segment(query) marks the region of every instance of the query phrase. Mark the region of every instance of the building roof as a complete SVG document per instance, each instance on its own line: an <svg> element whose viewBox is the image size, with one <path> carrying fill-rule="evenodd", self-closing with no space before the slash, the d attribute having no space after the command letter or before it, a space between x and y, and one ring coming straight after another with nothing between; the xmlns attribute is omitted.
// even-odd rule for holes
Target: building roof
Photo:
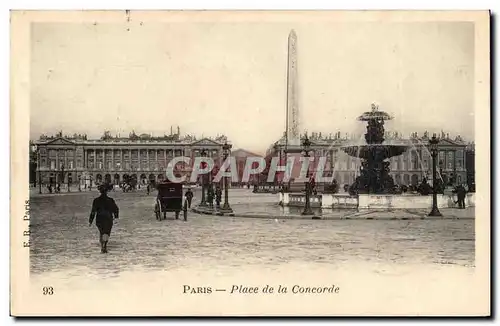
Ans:
<svg viewBox="0 0 500 326"><path fill-rule="evenodd" d="M142 139L114 138L104 140L102 139L97 139L91 140L78 138L52 137L50 138L42 139L35 141L35 144L40 145L125 145L129 144L154 145L154 144L161 145L180 145L203 146L221 146L225 143L213 139L205 138L198 140L189 139L177 140Z"/></svg>
<svg viewBox="0 0 500 326"><path fill-rule="evenodd" d="M231 152L231 156L236 157L263 157L262 155L256 154L247 150L239 148Z"/></svg>

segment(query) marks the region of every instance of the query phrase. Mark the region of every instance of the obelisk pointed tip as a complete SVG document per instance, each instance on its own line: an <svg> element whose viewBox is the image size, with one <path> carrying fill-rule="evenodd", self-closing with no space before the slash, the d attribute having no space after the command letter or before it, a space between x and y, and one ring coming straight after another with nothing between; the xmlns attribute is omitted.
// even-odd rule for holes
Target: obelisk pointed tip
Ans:
<svg viewBox="0 0 500 326"><path fill-rule="evenodd" d="M289 37L293 37L296 38L296 34L293 28L290 32Z"/></svg>

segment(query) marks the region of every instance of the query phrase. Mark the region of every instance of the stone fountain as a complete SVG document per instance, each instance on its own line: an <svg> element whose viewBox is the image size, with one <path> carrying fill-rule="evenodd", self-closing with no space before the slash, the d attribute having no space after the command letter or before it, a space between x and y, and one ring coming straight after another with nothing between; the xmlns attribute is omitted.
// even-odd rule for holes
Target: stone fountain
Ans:
<svg viewBox="0 0 500 326"><path fill-rule="evenodd" d="M389 114L380 110L377 105L372 104L371 111L365 112L358 117L358 121L367 121L367 131L364 138L367 144L357 145L347 145L340 148L350 156L361 158L362 162L360 169L360 174L357 178L353 186L356 192L362 194L389 194L394 192L394 181L390 174L390 165L389 158L403 154L409 147L404 144L393 144L385 143L384 135L385 133L384 126L384 122L393 118Z"/></svg>
<svg viewBox="0 0 500 326"><path fill-rule="evenodd" d="M401 195L395 194L395 184L390 174L390 163L388 159L402 154L412 146L397 140L385 141L384 136L384 122L393 119L389 114L380 110L377 105L372 104L371 111L364 112L357 120L367 122L367 131L365 135L365 141L361 144L346 144L340 148L350 156L361 158L362 162L359 175L351 189L350 194L331 194L323 193L312 197L311 206L324 212L329 209L342 209L363 211L364 216L359 214L359 218L399 218L403 216L400 210L430 210L432 203L432 196L425 196L414 194ZM304 193L295 193L279 192L278 197L280 205L292 207L304 207L305 197ZM454 207L455 198L451 195L437 194L438 208ZM470 193L467 198L467 206L475 206L475 193ZM367 209L369 214L365 214ZM351 218L356 218L353 214Z"/></svg>

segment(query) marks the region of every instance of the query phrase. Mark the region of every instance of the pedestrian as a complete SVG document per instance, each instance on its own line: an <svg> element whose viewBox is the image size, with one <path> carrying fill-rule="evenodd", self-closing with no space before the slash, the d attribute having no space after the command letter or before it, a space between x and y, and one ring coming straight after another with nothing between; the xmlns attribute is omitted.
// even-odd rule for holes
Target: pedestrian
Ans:
<svg viewBox="0 0 500 326"><path fill-rule="evenodd" d="M101 247L101 253L107 253L107 244L109 240L111 231L113 224L113 217L118 220L119 216L119 209L114 200L114 199L107 196L107 193L110 189L109 185L104 184L99 186L98 189L102 195L94 199L89 219L89 226L91 226L95 217L96 225L99 231L99 240Z"/></svg>
<svg viewBox="0 0 500 326"><path fill-rule="evenodd" d="M211 184L208 185L207 194L207 201L210 208L213 208L214 194L213 185Z"/></svg>
<svg viewBox="0 0 500 326"><path fill-rule="evenodd" d="M150 185L148 182L147 186L147 190L146 188L147 194L148 196L150 193Z"/></svg>
<svg viewBox="0 0 500 326"><path fill-rule="evenodd" d="M219 184L218 186L217 184L216 189L215 195L216 207L219 208L220 208L220 206L222 195L222 190Z"/></svg>
<svg viewBox="0 0 500 326"><path fill-rule="evenodd" d="M187 200L187 203L189 209L191 206L191 202L194 195L191 189L192 188L188 188L188 190L186 192L185 196Z"/></svg>
<svg viewBox="0 0 500 326"><path fill-rule="evenodd" d="M465 188L462 184L457 187L457 191L458 203L460 209L465 209L465 201L466 193L467 193Z"/></svg>

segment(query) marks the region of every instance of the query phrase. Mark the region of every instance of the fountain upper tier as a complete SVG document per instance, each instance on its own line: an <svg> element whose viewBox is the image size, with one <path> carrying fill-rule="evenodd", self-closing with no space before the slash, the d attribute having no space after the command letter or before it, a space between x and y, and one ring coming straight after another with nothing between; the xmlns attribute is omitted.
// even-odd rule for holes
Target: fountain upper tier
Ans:
<svg viewBox="0 0 500 326"><path fill-rule="evenodd" d="M371 110L364 113L356 119L358 120L367 122L365 138L366 144L353 144L342 146L342 150L351 156L358 157L363 159L372 161L373 160L382 161L389 158L403 154L407 150L408 145L401 143L386 143L384 137L384 121L393 119L393 117L384 111L379 110L378 106L372 103Z"/></svg>

